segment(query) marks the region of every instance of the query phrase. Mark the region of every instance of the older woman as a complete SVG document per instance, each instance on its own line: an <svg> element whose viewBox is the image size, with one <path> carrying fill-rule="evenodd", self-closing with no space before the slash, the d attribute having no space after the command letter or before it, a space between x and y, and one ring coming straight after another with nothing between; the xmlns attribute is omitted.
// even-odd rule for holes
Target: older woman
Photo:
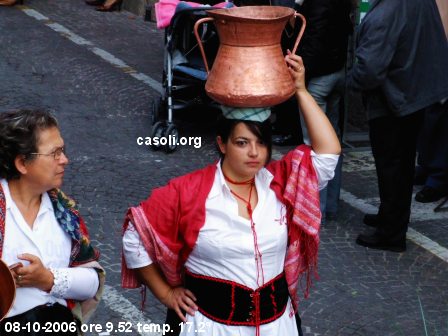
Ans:
<svg viewBox="0 0 448 336"><path fill-rule="evenodd" d="M150 288L154 295L168 307L167 323L171 325L174 334L226 336L231 335L301 335L300 320L297 310L297 288L300 275L307 275L306 294L317 259L320 218L318 189L324 187L333 174L341 147L333 129L325 115L307 91L304 84L304 68L300 57L289 54L286 58L296 85L296 96L310 135L313 148L303 145L290 152L281 160L269 163L271 153L269 109L241 109L223 108L224 118L219 127L217 141L221 156L218 163L170 181L167 186L154 190L149 199L128 211L124 226L124 265L122 283L124 287L133 288L142 283Z"/></svg>
<svg viewBox="0 0 448 336"><path fill-rule="evenodd" d="M90 244L86 227L74 202L62 193L59 189L62 184L65 170L68 160L65 154L64 140L61 136L56 119L46 111L19 110L0 114L0 256L5 263L9 265L16 284L16 295L14 303L6 318L0 324L0 335L46 335L44 328L60 328L65 321L64 334L78 335L78 322L91 312L92 304L98 303L100 283L103 278L103 272L97 261L100 255ZM26 327L28 322L31 327Z"/></svg>

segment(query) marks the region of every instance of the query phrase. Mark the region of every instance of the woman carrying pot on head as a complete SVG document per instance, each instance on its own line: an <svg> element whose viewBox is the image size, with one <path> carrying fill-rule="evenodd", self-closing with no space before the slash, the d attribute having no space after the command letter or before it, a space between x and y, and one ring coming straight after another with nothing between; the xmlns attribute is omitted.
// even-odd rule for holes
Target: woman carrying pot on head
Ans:
<svg viewBox="0 0 448 336"><path fill-rule="evenodd" d="M45 328L59 328L59 334L70 335L77 335L80 322L89 315L98 302L104 278L104 273L98 263L99 252L91 246L85 224L79 214L76 204L59 189L63 181L64 171L68 162L64 148L64 141L60 133L56 119L46 111L34 110L20 110L0 114L0 257L9 266L16 285L16 294L14 303L7 316L0 322L0 335L46 335ZM28 321L31 326L38 324L35 328L26 328Z"/></svg>
<svg viewBox="0 0 448 336"><path fill-rule="evenodd" d="M176 331L172 334L225 336L232 335L302 335L297 307L298 279L305 275L306 295L317 263L320 224L319 191L332 178L341 148L337 137L327 118L305 88L303 63L300 57L289 54L286 59L296 86L296 96L310 133L312 147L301 145L278 161L270 163L271 139L268 109L223 108L224 117L219 126L217 141L221 158L217 163L172 180L165 186L154 190L149 198L138 206L128 210L124 225L122 285L126 288L135 288L141 284L148 286L155 296L168 308L167 321Z"/></svg>

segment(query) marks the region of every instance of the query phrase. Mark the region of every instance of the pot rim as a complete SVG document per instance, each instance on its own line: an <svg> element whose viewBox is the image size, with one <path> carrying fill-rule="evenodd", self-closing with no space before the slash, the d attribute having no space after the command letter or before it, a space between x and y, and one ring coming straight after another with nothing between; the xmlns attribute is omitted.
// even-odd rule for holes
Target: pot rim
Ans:
<svg viewBox="0 0 448 336"><path fill-rule="evenodd" d="M295 10L291 8L280 6L245 6L243 7L237 7L227 8L208 10L206 11L208 15L216 19L225 19L229 21L247 22L266 23L270 23L278 21L283 21L295 15ZM240 16L232 13L239 12L254 12L262 10L267 10L267 12L279 12L278 16L274 17L258 17Z"/></svg>

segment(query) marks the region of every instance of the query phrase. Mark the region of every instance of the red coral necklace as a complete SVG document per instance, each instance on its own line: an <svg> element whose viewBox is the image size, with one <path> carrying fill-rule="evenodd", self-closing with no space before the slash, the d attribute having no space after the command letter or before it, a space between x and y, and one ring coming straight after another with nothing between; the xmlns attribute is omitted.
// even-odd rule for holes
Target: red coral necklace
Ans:
<svg viewBox="0 0 448 336"><path fill-rule="evenodd" d="M225 180L231 184L238 185L250 185L248 201L240 195L239 195L231 189L230 190L232 194L246 204L246 206L249 216L250 220L250 224L254 240L255 252L255 257L257 272L257 284L260 288L264 283L264 273L262 263L262 255L259 249L257 235L255 227L255 224L253 220L253 211L251 203L252 192L254 188L255 184L255 177L245 181L239 182L235 181L231 179L223 172ZM259 282L261 277L261 283Z"/></svg>

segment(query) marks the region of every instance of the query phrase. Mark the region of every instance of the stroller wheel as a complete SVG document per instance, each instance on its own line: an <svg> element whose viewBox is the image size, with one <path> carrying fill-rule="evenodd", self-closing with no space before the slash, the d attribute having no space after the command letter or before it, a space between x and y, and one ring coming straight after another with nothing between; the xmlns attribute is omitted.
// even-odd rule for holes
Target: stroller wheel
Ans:
<svg viewBox="0 0 448 336"><path fill-rule="evenodd" d="M179 138L178 136L179 134L177 129L175 125L173 124L169 124L167 128L166 128L164 132L164 137L169 140L168 141L164 149L168 153L175 151L177 147L177 143Z"/></svg>
<svg viewBox="0 0 448 336"><path fill-rule="evenodd" d="M160 149L161 146L160 141L155 142L154 139L157 138L157 140L160 140L161 136L162 138L165 131L165 126L163 122L158 121L152 126L151 137L153 141L152 145L151 146L153 150L157 150Z"/></svg>

